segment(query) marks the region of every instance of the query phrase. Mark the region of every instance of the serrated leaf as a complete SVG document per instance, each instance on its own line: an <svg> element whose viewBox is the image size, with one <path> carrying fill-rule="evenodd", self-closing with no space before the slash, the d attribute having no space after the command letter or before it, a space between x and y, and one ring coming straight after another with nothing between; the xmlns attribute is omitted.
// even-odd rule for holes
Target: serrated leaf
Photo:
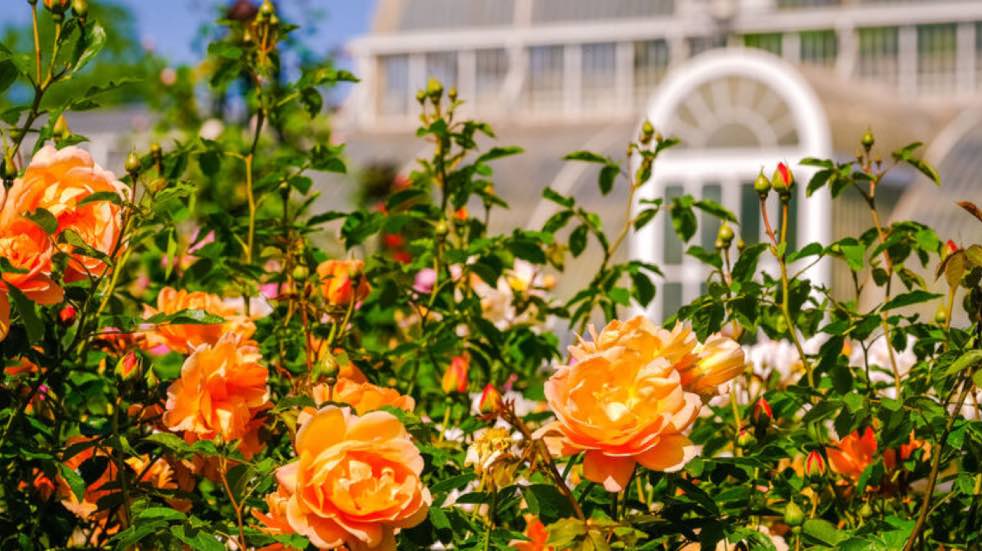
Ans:
<svg viewBox="0 0 982 551"><path fill-rule="evenodd" d="M982 350L971 350L963 354L948 366L944 373L945 377L960 373L966 370L982 363Z"/></svg>
<svg viewBox="0 0 982 551"><path fill-rule="evenodd" d="M57 230L58 226L58 222L54 215L44 208L39 208L34 211L29 213L25 213L24 217L32 221L44 231L48 234L54 234Z"/></svg>
<svg viewBox="0 0 982 551"><path fill-rule="evenodd" d="M62 477L68 484L76 498L81 502L83 500L86 489L86 483L80 474L63 463L58 463L59 471Z"/></svg>
<svg viewBox="0 0 982 551"><path fill-rule="evenodd" d="M122 199L117 192L109 191L99 191L91 194L78 202L78 206L80 206L96 202L109 202L118 205L122 205Z"/></svg>
<svg viewBox="0 0 982 551"><path fill-rule="evenodd" d="M580 150L568 154L563 157L564 160L573 160L605 164L609 164L609 159L599 154L590 151Z"/></svg>
<svg viewBox="0 0 982 551"><path fill-rule="evenodd" d="M737 219L734 214L720 204L710 199L702 199L694 202L695 207L720 219L725 220L734 224L739 224Z"/></svg>
<svg viewBox="0 0 982 551"><path fill-rule="evenodd" d="M601 170L598 179L598 185L602 195L607 195L612 189L615 181L620 171L619 165L611 164L607 164Z"/></svg>
<svg viewBox="0 0 982 551"><path fill-rule="evenodd" d="M37 314L35 304L29 299L17 288L12 285L7 285L7 291L9 295L13 300L13 304L20 316L21 321L24 325L28 335L28 338L32 343L40 340L44 334L44 327Z"/></svg>
<svg viewBox="0 0 982 551"><path fill-rule="evenodd" d="M581 224L571 232L569 239L569 248L574 257L578 257L582 253L586 246L589 228L585 225Z"/></svg>

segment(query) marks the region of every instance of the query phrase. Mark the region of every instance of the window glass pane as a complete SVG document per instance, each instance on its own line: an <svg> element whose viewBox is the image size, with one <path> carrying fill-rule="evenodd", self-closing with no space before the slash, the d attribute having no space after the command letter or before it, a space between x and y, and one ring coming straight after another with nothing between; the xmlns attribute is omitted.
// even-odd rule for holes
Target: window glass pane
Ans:
<svg viewBox="0 0 982 551"><path fill-rule="evenodd" d="M802 63L825 66L833 66L837 57L838 43L836 33L830 30L826 31L812 31L802 32L800 36L800 54Z"/></svg>
<svg viewBox="0 0 982 551"><path fill-rule="evenodd" d="M458 85L457 70L457 57L456 52L432 52L426 54L425 58L427 82L430 78L434 78L443 83L445 90Z"/></svg>
<svg viewBox="0 0 982 551"><path fill-rule="evenodd" d="M777 55L781 55L782 49L782 37L781 33L761 33L759 34L749 34L744 37L744 42L747 47L761 49Z"/></svg>
<svg viewBox="0 0 982 551"><path fill-rule="evenodd" d="M897 85L898 59L898 29L893 27L859 29L858 31L859 45L859 56L857 69L860 77L870 79L877 80L893 85Z"/></svg>
<svg viewBox="0 0 982 551"><path fill-rule="evenodd" d="M563 91L563 73L564 59L562 46L541 46L530 48L529 53L529 72L527 80L527 87L529 106L534 110L557 110L562 107Z"/></svg>
<svg viewBox="0 0 982 551"><path fill-rule="evenodd" d="M674 230L670 216L663 216L664 234L664 240L663 255L665 264L680 264L682 260L682 244ZM665 209L668 209L673 198L683 195L683 187L679 185L670 185L665 187Z"/></svg>
<svg viewBox="0 0 982 551"><path fill-rule="evenodd" d="M409 83L408 56L404 55L393 55L379 57L379 112L386 115L402 115L408 113L408 102L410 98Z"/></svg>
<svg viewBox="0 0 982 551"><path fill-rule="evenodd" d="M666 319L677 312L681 308L683 300L682 294L683 290L682 284L677 282L667 282L662 285L661 293L662 295L662 318Z"/></svg>
<svg viewBox="0 0 982 551"><path fill-rule="evenodd" d="M641 107L646 107L648 100L665 73L669 63L669 48L666 40L653 40L633 43L634 54L633 59L633 83L635 90L636 104Z"/></svg>
<svg viewBox="0 0 982 551"><path fill-rule="evenodd" d="M718 218L699 210L700 222L701 245L704 249L713 250L720 223ZM722 205L722 190L720 184L716 183L711 183L703 186L701 198L711 200Z"/></svg>
<svg viewBox="0 0 982 551"><path fill-rule="evenodd" d="M507 52L503 49L488 49L475 51L476 79L475 102L482 106L496 103L499 99L508 69L508 61Z"/></svg>
<svg viewBox="0 0 982 551"><path fill-rule="evenodd" d="M759 202L759 196L756 190L754 190L752 182L746 182L741 185L740 210L740 235L746 244L750 244L757 243L760 238L760 230L761 224Z"/></svg>
<svg viewBox="0 0 982 551"><path fill-rule="evenodd" d="M584 44L581 49L582 68L581 91L581 98L584 108L591 109L606 107L616 104L617 99L614 90L614 85L616 65L616 45L612 43L597 43L593 44Z"/></svg>
<svg viewBox="0 0 982 551"><path fill-rule="evenodd" d="M917 36L918 54L917 61L918 83L918 91L922 93L944 93L952 91L956 84L956 24L939 24L917 26Z"/></svg>

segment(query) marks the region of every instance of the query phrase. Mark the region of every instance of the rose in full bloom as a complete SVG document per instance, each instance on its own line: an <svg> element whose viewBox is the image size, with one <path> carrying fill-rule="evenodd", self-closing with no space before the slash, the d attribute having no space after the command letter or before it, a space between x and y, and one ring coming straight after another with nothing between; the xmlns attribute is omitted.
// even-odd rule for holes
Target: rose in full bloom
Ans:
<svg viewBox="0 0 982 551"><path fill-rule="evenodd" d="M576 363L560 367L545 385L545 397L558 420L540 430L551 450L564 455L585 451L583 469L586 479L603 484L608 491L619 491L625 487L637 463L656 471L676 471L695 455L697 449L683 433L694 422L701 406L700 397L683 386L680 370L698 361L695 339L687 327L679 325L670 333L640 316L625 322L613 321L589 342L583 341L569 350Z"/></svg>
<svg viewBox="0 0 982 551"><path fill-rule="evenodd" d="M319 405L329 401L349 404L358 414L362 414L379 409L384 406L391 406L410 413L416 405L413 397L400 394L397 390L390 388L383 388L367 382L358 382L345 378L338 378L332 390L327 384L316 385L312 390L312 396L315 402Z"/></svg>
<svg viewBox="0 0 982 551"><path fill-rule="evenodd" d="M223 336L213 345L202 344L187 358L182 367L180 377L169 387L165 413L162 420L167 428L174 431L186 431L201 439L212 439L219 437L225 442L245 437L250 431L250 425L255 413L266 405L269 395L267 386L268 370L259 363L261 358L258 348L250 341L244 341L240 335L230 333Z"/></svg>
<svg viewBox="0 0 982 551"><path fill-rule="evenodd" d="M198 291L190 292L166 287L158 293L156 309L146 305L144 317L149 318L159 313L172 314L188 309L199 310L224 318L224 323L206 324L159 324L147 333L144 346L149 349L162 346L172 351L188 353L203 344L215 344L224 334L233 333L239 335L243 340L251 337L255 332L255 326L251 318L245 315L244 307L240 301L227 300L213 294Z"/></svg>
<svg viewBox="0 0 982 551"><path fill-rule="evenodd" d="M363 273L365 263L361 260L342 260L332 259L318 264L317 271L321 285L321 292L325 300L331 305L347 307L352 301L357 302L365 299L372 289Z"/></svg>
<svg viewBox="0 0 982 551"><path fill-rule="evenodd" d="M56 235L68 230L74 233L89 247L107 255L118 252L123 222L122 206L116 202L105 200L84 201L95 193L107 193L117 195L122 201L129 198L130 190L111 173L97 165L86 150L72 146L58 150L49 145L44 147L33 157L22 178L16 179L10 190L0 216L0 228L8 228L26 214L42 208L51 213L57 221ZM64 276L66 281L74 281L90 275L101 276L107 268L103 260L78 252L73 245L62 244L62 250L71 256Z"/></svg>
<svg viewBox="0 0 982 551"><path fill-rule="evenodd" d="M51 258L54 251L52 239L36 223L24 218L16 218L8 225L0 226L0 258L4 258L15 271L4 271L0 277L0 342L4 339L9 331L10 315L10 302L8 286L16 288L29 299L43 305L57 304L63 300L63 290L51 277Z"/></svg>
<svg viewBox="0 0 982 551"><path fill-rule="evenodd" d="M379 410L359 417L347 408L326 406L305 419L301 416L301 426L297 433L295 445L297 460L280 468L276 474L280 487L270 519L283 519L281 497L286 499L285 518L291 530L307 537L313 545L321 549L334 549L345 545L350 549L396 549L395 534L399 529L416 526L425 519L431 500L430 494L419 479L425 462L397 417ZM280 521L266 524L282 528Z"/></svg>
<svg viewBox="0 0 982 551"><path fill-rule="evenodd" d="M830 470L853 480L858 480L863 471L873 460L877 451L877 444L875 434L871 426L862 431L854 431L826 449Z"/></svg>

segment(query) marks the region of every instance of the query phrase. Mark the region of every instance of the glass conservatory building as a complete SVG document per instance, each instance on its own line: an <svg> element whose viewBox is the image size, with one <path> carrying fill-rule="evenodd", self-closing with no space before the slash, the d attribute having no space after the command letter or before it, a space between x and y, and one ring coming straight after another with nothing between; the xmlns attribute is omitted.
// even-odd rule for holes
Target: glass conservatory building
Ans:
<svg viewBox="0 0 982 551"><path fill-rule="evenodd" d="M965 162L941 161L955 154L966 160L982 152L976 106L982 95L982 2L925 0L380 0L371 32L351 42L348 49L362 83L353 88L338 121L354 163L378 161L369 156L384 148L396 163L408 167L422 150L410 131L417 121L415 93L432 76L457 89L469 112L495 125L501 143L524 146L527 154L496 169L498 193L513 206L499 222L538 229L553 211L540 195L546 185L573 195L601 213L608 226L620 223L624 197L602 197L595 189L593 168L560 161L564 152L590 148L620 158L643 118L650 118L661 133L681 137L683 145L659 160L648 195L668 197L684 193L721 201L745 222L738 232L748 243L761 238L757 200L750 183L760 169L807 156L834 156L845 159L855 154L859 137L870 126L884 152L913 141L928 142L929 160L940 163L943 178L968 179ZM667 223L650 225L624 253L655 262L666 272L652 313L661 318L698 294L705 273L695 259L689 258ZM823 192L797 211L794 235L799 243L829 239L869 227L868 214L856 199L831 202ZM912 193L928 193L913 172L897 170L879 194L884 207L910 218L956 216L916 208ZM812 276L843 290L851 288L831 266L817 265ZM716 228L708 223L695 239L711 247ZM971 186L954 184L962 200L982 193ZM799 180L807 180L807 171L796 167Z"/></svg>

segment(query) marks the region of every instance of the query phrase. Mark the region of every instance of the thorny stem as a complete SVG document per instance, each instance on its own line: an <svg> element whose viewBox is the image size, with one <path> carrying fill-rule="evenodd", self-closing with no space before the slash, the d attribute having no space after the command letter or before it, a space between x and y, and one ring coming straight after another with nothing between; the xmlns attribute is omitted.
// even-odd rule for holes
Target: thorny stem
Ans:
<svg viewBox="0 0 982 551"><path fill-rule="evenodd" d="M916 523L903 549L905 551L910 551L923 529L930 510L931 501L939 473L946 440L953 427L957 414L949 415L944 431L939 439L933 460L927 486ZM955 413L960 410L972 385L970 380L961 383L962 389L954 409ZM949 394L945 401L946 405L958 387L957 385Z"/></svg>

